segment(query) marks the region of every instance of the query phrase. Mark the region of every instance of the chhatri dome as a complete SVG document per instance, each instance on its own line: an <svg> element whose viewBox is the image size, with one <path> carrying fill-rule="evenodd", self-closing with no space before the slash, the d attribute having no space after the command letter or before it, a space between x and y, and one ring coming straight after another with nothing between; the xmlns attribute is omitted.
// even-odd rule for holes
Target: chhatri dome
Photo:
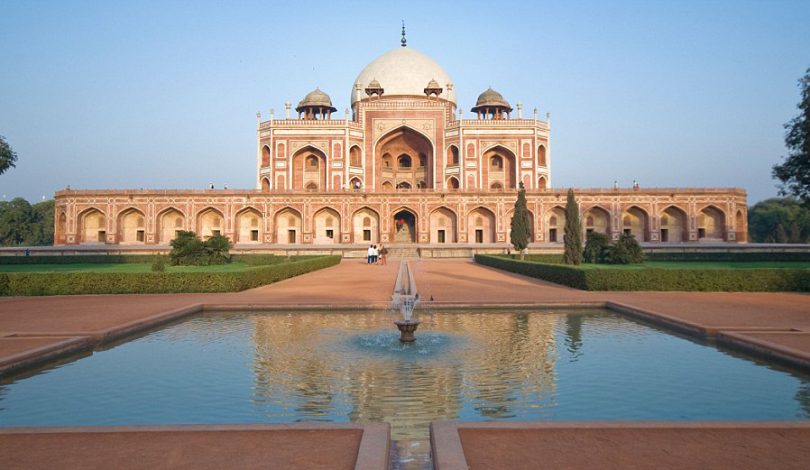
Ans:
<svg viewBox="0 0 810 470"><path fill-rule="evenodd" d="M456 98L451 79L445 70L431 58L409 47L399 47L380 56L367 65L360 73L354 82L351 97L351 105L366 97L364 91L375 79L383 89L386 97L398 95L404 95L425 97L425 87L433 80L443 89L439 97L455 103Z"/></svg>

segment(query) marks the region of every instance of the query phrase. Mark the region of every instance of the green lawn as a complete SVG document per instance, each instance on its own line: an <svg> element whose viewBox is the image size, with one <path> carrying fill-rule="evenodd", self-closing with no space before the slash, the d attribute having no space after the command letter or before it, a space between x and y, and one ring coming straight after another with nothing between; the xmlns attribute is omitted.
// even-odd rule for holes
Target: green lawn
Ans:
<svg viewBox="0 0 810 470"><path fill-rule="evenodd" d="M75 264L58 264L0 265L0 272L104 272L127 273L151 272L151 263L79 263ZM258 267L242 262L234 262L229 264L205 266L166 266L166 272L234 272L247 270Z"/></svg>
<svg viewBox="0 0 810 470"><path fill-rule="evenodd" d="M795 262L776 261L772 262L763 261L749 262L713 261L648 261L641 264L618 265L602 264L592 264L584 263L577 267L584 269L616 269L621 270L644 269L703 269L707 270L716 269L772 269L776 268L789 269L810 269L810 262L801 261Z"/></svg>

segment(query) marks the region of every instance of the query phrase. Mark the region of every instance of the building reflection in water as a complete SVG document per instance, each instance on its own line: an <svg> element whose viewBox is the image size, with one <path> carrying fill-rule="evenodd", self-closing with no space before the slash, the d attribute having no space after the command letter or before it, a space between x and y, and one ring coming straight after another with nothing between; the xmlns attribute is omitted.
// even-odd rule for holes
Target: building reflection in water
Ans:
<svg viewBox="0 0 810 470"><path fill-rule="evenodd" d="M547 313L471 312L424 314L416 345L401 345L390 314L385 312L363 313L303 313L256 315L255 322L254 400L256 404L271 413L298 417L302 420L330 420L339 415L353 422L376 421L391 422L393 439L427 438L429 421L444 419L508 419L516 416L515 407L538 407L553 405L555 398L556 331L564 331L565 315Z"/></svg>

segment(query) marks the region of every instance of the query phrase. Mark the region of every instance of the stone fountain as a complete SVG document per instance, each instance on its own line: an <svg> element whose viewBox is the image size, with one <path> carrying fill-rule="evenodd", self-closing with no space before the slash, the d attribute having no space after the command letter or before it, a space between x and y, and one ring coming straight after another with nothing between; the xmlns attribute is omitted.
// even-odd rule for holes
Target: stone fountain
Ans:
<svg viewBox="0 0 810 470"><path fill-rule="evenodd" d="M400 311L402 318L394 321L401 334L400 341L404 343L410 343L416 341L415 332L421 322L413 318L413 311L419 299L413 274L407 261L402 261L398 273L394 292L392 296L392 307Z"/></svg>

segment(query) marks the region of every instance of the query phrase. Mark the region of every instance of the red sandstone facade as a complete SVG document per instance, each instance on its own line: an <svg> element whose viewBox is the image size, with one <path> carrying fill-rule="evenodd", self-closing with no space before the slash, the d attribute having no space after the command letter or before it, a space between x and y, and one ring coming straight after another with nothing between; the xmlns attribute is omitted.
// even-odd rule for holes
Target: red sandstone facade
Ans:
<svg viewBox="0 0 810 470"><path fill-rule="evenodd" d="M298 104L299 119L291 119L289 103L284 118L257 122L257 184L254 190L65 190L56 193L55 244L168 244L178 230L192 230L204 237L217 233L228 236L238 245L361 244L379 243L458 244L508 243L511 215L520 182L526 187L535 243L562 243L565 191L551 189L550 120L524 119L520 103L516 119L511 118L512 106L499 94L490 89L481 94L473 110L478 119L463 119L455 100L454 85L442 68L426 56L405 47L380 56L361 72L352 90L352 112L343 119L330 119L335 110L328 95L316 89ZM604 232L616 239L622 233L632 233L642 242L747 241L746 193L740 189L635 189L575 189L581 209L583 230Z"/></svg>

